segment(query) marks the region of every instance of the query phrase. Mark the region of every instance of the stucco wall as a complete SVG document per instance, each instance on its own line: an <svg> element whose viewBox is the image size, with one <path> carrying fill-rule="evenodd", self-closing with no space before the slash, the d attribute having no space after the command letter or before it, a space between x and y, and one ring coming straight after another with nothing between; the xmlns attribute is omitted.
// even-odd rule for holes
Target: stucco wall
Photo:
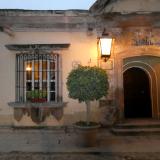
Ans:
<svg viewBox="0 0 160 160"><path fill-rule="evenodd" d="M159 75L160 65L159 67L160 48L159 44L160 40L158 35L160 30L157 28L149 28L149 29L145 27L127 27L129 28L121 29L119 30L118 35L115 28L115 36L116 34L114 49L115 72L116 73L114 78L115 80L114 88L115 86L116 99L115 99L117 106L119 110L119 115L121 120L125 118L124 115L124 95L123 76L123 72L128 68L134 67L138 67L145 71L150 79L150 91L152 102L152 118L160 119L159 118L159 107L160 109L159 102L159 92L160 90L159 85L160 87L159 80Z"/></svg>
<svg viewBox="0 0 160 160"><path fill-rule="evenodd" d="M55 43L55 44L70 43L71 44L69 48L65 50L57 51L56 52L61 55L62 61L62 93L63 101L68 103L64 110L64 115L62 120L58 121L52 116L48 117L46 121L39 125L53 125L51 126L60 125L67 125L71 124L76 121L84 119L85 115L84 113L85 107L84 103L78 103L78 101L70 99L66 88L66 79L68 74L74 66L74 64L78 62L82 65L97 65L97 39L96 34L88 35L87 32L15 32L15 37L10 37L4 33L0 33L1 38L0 39L0 74L1 72L0 79L1 82L0 85L1 90L0 95L0 125L35 125L26 114L20 122L13 120L13 108L9 107L7 103L10 102L15 101L15 59L16 51L15 53L6 49L5 46L7 44L46 44ZM99 116L100 111L96 112L99 106L99 102L94 102L92 110L93 112L92 119L100 121L100 114Z"/></svg>
<svg viewBox="0 0 160 160"><path fill-rule="evenodd" d="M160 4L159 0L133 0L135 1L129 0L122 0L124 1L118 0L120 1L114 1L109 4L104 10L105 13L117 12L126 14L127 13L144 12L148 13L149 12L158 12L159 10Z"/></svg>

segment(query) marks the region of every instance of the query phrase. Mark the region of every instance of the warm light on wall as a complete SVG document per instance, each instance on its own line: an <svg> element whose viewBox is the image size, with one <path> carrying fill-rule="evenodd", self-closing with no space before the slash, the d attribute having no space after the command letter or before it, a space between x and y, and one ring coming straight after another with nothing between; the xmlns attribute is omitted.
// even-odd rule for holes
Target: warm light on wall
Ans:
<svg viewBox="0 0 160 160"><path fill-rule="evenodd" d="M105 63L107 60L107 58L109 58L111 54L112 43L113 39L109 37L100 37L98 43L99 49L101 56L101 58L104 58Z"/></svg>

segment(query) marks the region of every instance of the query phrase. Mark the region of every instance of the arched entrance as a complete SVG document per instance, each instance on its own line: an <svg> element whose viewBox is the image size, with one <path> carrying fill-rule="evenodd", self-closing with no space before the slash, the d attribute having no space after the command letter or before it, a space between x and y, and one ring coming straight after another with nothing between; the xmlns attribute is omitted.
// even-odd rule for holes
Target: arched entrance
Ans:
<svg viewBox="0 0 160 160"><path fill-rule="evenodd" d="M151 98L150 95L150 87L149 78L145 71L137 67L133 67L126 70L123 75L124 96L124 112L125 118L151 118L152 116Z"/></svg>

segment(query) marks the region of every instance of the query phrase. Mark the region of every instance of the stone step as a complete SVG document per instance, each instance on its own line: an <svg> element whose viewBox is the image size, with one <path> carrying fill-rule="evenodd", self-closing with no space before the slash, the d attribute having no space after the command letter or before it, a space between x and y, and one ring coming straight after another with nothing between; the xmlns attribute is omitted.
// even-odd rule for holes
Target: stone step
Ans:
<svg viewBox="0 0 160 160"><path fill-rule="evenodd" d="M143 135L141 136L146 135L160 135L160 128L113 128L112 127L111 132L116 135L132 136L136 135L136 136L140 135L138 136Z"/></svg>
<svg viewBox="0 0 160 160"><path fill-rule="evenodd" d="M111 132L115 134L116 135L144 135L157 134L155 135L159 134L160 136L160 122L159 120L149 119L128 119L130 120L126 120L123 122L115 124L111 130Z"/></svg>
<svg viewBox="0 0 160 160"><path fill-rule="evenodd" d="M160 123L154 124L134 124L120 123L121 124L117 124L113 127L116 128L118 128L116 129L121 128L126 129L124 128L128 129L132 129L136 128L134 129L139 128L160 128Z"/></svg>

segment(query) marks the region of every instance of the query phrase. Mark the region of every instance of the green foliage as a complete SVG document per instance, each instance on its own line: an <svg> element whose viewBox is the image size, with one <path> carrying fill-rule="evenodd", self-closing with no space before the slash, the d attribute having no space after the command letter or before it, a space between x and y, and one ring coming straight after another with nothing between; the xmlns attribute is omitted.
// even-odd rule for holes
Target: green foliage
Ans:
<svg viewBox="0 0 160 160"><path fill-rule="evenodd" d="M108 87L109 89L108 77L105 71L105 70L102 69L98 67L80 66L77 68L72 70L69 74L67 80L67 87L69 92L69 96L74 99L78 99L80 103L81 102L85 102L90 101L97 100L107 95Z"/></svg>
<svg viewBox="0 0 160 160"><path fill-rule="evenodd" d="M27 98L28 100L36 98L47 98L47 92L42 90L34 90L27 92Z"/></svg>

